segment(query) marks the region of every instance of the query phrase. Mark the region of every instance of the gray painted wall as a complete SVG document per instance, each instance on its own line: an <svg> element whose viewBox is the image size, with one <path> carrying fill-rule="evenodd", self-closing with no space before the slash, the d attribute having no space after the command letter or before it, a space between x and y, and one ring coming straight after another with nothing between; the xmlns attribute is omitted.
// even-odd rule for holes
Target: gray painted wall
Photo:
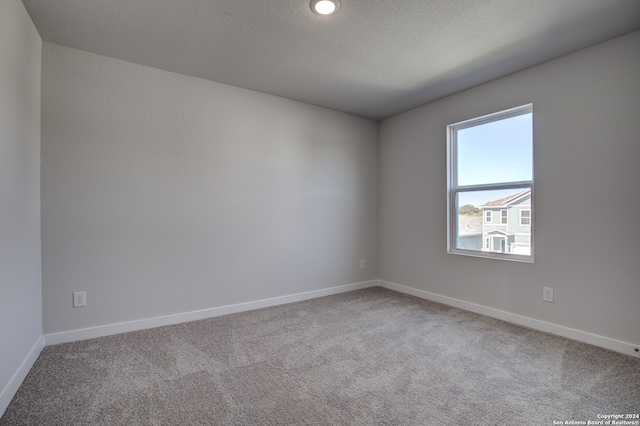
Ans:
<svg viewBox="0 0 640 426"><path fill-rule="evenodd" d="M640 32L636 32L469 90L385 120L380 124L379 179L379 267L381 279L414 288L628 342L640 342L640 227L637 222L640 209L640 83ZM446 253L446 128L449 124L525 104L534 103L535 233L535 263L531 264L459 256ZM555 303L542 302L542 286L555 287ZM603 221L602 212L615 208L615 221Z"/></svg>
<svg viewBox="0 0 640 426"><path fill-rule="evenodd" d="M20 0L2 0L0 4L0 394L5 389L25 359L42 336L41 254L40 233L40 90L41 40Z"/></svg>
<svg viewBox="0 0 640 426"><path fill-rule="evenodd" d="M50 333L185 312L344 285L377 278L377 122L268 95L141 66L45 42L43 49L42 92L42 213L44 332ZM71 292L87 290L87 308L72 308ZM360 270L359 259L367 260L367 269Z"/></svg>

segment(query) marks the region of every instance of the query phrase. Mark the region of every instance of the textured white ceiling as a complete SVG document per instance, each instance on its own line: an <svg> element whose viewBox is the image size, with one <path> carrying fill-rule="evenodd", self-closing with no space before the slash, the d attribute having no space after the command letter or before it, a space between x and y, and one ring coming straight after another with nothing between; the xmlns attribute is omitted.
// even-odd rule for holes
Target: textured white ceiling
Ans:
<svg viewBox="0 0 640 426"><path fill-rule="evenodd" d="M22 0L44 40L119 59L280 96L376 119L384 118L411 108L640 28L640 0L341 0L342 7L338 14L326 18L311 12L308 0Z"/></svg>

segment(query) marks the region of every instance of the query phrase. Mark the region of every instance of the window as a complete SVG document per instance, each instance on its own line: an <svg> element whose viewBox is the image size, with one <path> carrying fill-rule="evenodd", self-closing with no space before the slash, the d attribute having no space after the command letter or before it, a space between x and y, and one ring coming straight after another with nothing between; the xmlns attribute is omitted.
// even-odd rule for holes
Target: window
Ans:
<svg viewBox="0 0 640 426"><path fill-rule="evenodd" d="M529 262L533 262L533 106L531 104L454 124L448 126L448 249L450 253ZM493 218L493 211L497 217Z"/></svg>

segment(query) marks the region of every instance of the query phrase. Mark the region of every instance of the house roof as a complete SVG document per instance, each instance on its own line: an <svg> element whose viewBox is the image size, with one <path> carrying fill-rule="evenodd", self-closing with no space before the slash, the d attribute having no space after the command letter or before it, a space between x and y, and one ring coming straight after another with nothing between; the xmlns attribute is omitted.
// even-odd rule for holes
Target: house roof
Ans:
<svg viewBox="0 0 640 426"><path fill-rule="evenodd" d="M279 96L375 119L384 118L622 35L640 29L640 0L458 0L436 1L414 0L341 0L340 12L331 16L319 16L311 11L310 0L108 0L22 0L42 39L54 43L113 58Z"/></svg>
<svg viewBox="0 0 640 426"><path fill-rule="evenodd" d="M510 205L518 201L519 201L527 196L531 194L531 189L526 190L504 198L486 203L481 206L481 208L490 207L505 207Z"/></svg>
<svg viewBox="0 0 640 426"><path fill-rule="evenodd" d="M474 216L458 215L458 235L461 236L480 234L482 234L482 216Z"/></svg>
<svg viewBox="0 0 640 426"><path fill-rule="evenodd" d="M515 234L513 233L505 230L499 229L495 229L488 232L487 231L487 235L491 235L500 234L508 236L512 236Z"/></svg>

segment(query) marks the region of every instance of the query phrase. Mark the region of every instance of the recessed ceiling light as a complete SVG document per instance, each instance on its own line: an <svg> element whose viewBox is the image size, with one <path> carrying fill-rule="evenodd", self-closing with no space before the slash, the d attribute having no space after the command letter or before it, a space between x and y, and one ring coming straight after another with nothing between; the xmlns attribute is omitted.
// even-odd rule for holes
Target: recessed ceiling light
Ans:
<svg viewBox="0 0 640 426"><path fill-rule="evenodd" d="M340 8L340 4L339 0L312 0L310 4L312 10L316 13L322 15L331 15L336 13Z"/></svg>

